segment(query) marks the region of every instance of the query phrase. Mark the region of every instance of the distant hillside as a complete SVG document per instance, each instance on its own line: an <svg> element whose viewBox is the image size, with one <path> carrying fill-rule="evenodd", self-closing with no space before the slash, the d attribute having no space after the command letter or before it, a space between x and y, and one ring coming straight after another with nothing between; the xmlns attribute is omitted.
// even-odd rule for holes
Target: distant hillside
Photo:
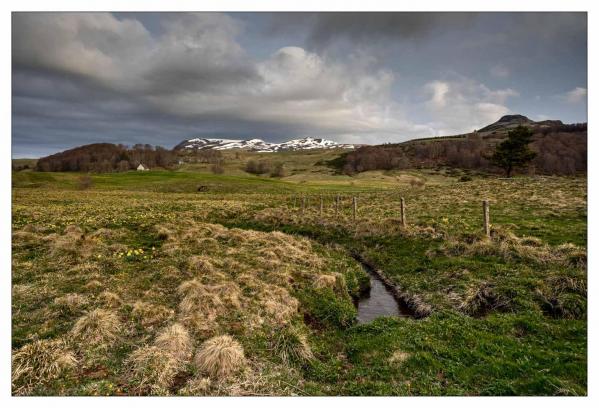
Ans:
<svg viewBox="0 0 599 408"><path fill-rule="evenodd" d="M160 167L166 168L175 163L175 155L169 150L156 146L138 144L130 148L126 146L107 143L97 143L77 147L39 159L35 168L39 171L67 171L98 172L125 171L136 168L140 163L149 168Z"/></svg>
<svg viewBox="0 0 599 408"><path fill-rule="evenodd" d="M520 125L530 127L534 134L531 148L538 153L528 171L542 174L573 175L587 172L587 124L564 124L559 120L535 122L522 115L508 115L474 133L444 137L418 139L402 143L362 147L346 154L332 163L345 173L350 174L370 170L381 170L419 168L446 166L490 172L498 171L486 158L492 153L494 146L506 137L508 131Z"/></svg>
<svg viewBox="0 0 599 408"><path fill-rule="evenodd" d="M535 122L525 116L521 115L505 115L496 122L478 130L479 133L483 133L495 131L506 130L512 129L520 125L525 126L531 126L535 124ZM561 120L557 122L561 124Z"/></svg>
<svg viewBox="0 0 599 408"><path fill-rule="evenodd" d="M173 150L177 151L184 150L225 150L238 149L266 153L271 152L301 150L326 149L339 148L353 149L355 146L348 144L340 144L334 141L318 138L305 137L307 138L295 139L280 143L272 143L266 142L260 139L247 139L249 140L233 139L197 138L181 141Z"/></svg>

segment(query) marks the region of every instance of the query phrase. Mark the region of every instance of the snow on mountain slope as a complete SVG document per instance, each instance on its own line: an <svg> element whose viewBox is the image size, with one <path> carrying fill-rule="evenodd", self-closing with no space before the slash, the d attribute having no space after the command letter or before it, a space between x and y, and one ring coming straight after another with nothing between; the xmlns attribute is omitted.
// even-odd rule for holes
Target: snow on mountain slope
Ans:
<svg viewBox="0 0 599 408"><path fill-rule="evenodd" d="M197 138L186 140L178 144L174 149L179 150L191 149L196 150L212 149L217 150L242 149L260 152L273 152L289 150L305 150L318 149L341 148L353 149L354 145L345 144L341 144L327 139L305 137L307 138L296 139L281 143L272 143L266 142L260 139L251 139L247 140L227 139Z"/></svg>

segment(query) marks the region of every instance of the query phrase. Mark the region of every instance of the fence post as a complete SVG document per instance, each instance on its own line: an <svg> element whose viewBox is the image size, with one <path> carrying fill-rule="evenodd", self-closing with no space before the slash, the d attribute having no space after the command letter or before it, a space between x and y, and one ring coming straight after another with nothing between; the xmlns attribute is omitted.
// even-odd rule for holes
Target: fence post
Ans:
<svg viewBox="0 0 599 408"><path fill-rule="evenodd" d="M357 199L354 195L353 198L353 221L357 220L356 219L357 211Z"/></svg>
<svg viewBox="0 0 599 408"><path fill-rule="evenodd" d="M337 193L335 200L335 217L339 216L338 215L339 209L339 200L340 198L338 194Z"/></svg>
<svg viewBox="0 0 599 408"><path fill-rule="evenodd" d="M489 203L487 199L482 202L483 206L483 218L484 230L486 237L490 237L490 229L489 218L490 220L489 213Z"/></svg>
<svg viewBox="0 0 599 408"><path fill-rule="evenodd" d="M306 205L306 197L304 196L302 197L301 206L301 215L304 215L304 213Z"/></svg>
<svg viewBox="0 0 599 408"><path fill-rule="evenodd" d="M406 218L405 205L405 201L403 197L401 197L400 200L400 211L401 221L402 227L406 228Z"/></svg>

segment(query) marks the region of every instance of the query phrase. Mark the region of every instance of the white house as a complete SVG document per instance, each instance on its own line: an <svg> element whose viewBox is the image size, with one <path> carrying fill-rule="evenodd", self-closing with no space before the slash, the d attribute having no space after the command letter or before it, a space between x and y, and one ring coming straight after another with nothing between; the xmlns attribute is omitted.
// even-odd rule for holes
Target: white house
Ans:
<svg viewBox="0 0 599 408"><path fill-rule="evenodd" d="M147 171L150 169L145 167L144 166L144 165L140 163L138 167L137 166L137 171Z"/></svg>

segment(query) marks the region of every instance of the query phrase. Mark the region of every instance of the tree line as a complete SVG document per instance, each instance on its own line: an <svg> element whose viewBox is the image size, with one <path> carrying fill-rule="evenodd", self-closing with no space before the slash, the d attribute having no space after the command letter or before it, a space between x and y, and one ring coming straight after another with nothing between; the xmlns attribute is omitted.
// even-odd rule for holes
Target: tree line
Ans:
<svg viewBox="0 0 599 408"><path fill-rule="evenodd" d="M141 164L148 168L169 168L177 162L177 156L171 151L159 146L152 146L148 144L137 144L130 148L122 144L98 143L78 147L39 159L36 167L37 171L54 172L66 172L70 171L89 172L103 172L126 171L134 169Z"/></svg>
<svg viewBox="0 0 599 408"><path fill-rule="evenodd" d="M443 166L492 172L505 172L510 174L514 171L554 175L572 175L587 172L587 139L586 124L555 126L561 128L560 132L542 132L537 129L524 128L531 132L529 137L525 136L525 143L515 146L511 152L509 145L503 145L505 155L503 161L496 153L500 146L510 138L500 142L492 138L485 138L475 132L459 139L437 140L425 140L414 142L362 147L348 153L344 157L333 164L340 168L342 172L349 175L370 170L383 170L417 168L427 168ZM509 169L509 157L521 155L524 162ZM531 153L525 153L529 147Z"/></svg>

